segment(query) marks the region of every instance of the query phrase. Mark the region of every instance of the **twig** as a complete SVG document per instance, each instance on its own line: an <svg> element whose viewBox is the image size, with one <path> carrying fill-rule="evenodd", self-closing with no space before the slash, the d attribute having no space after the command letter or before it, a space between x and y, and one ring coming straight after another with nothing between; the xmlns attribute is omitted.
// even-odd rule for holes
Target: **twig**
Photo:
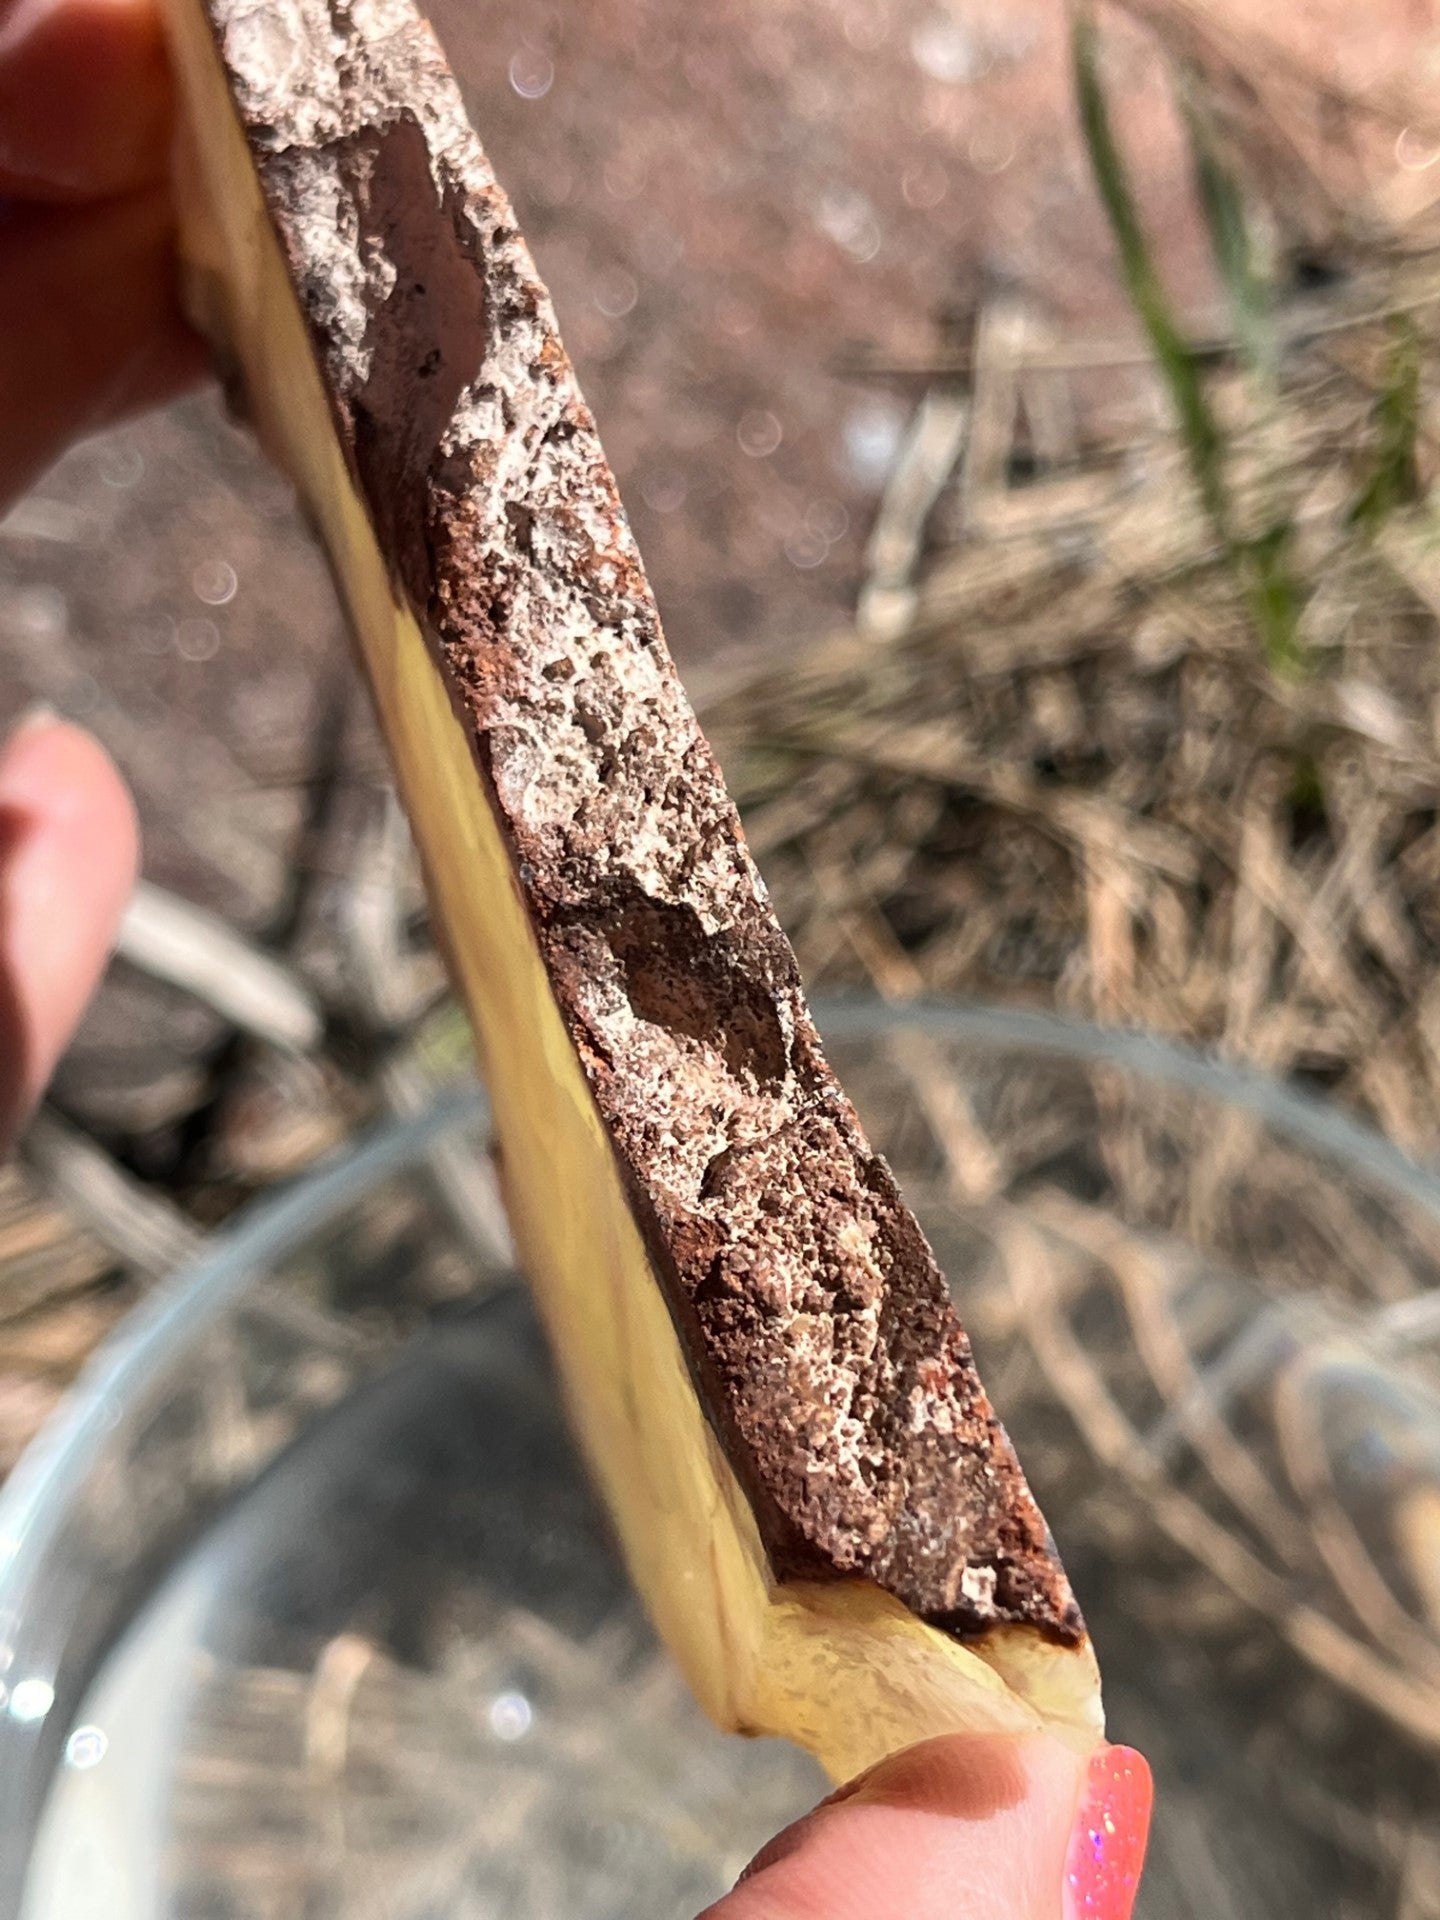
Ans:
<svg viewBox="0 0 1440 1920"><path fill-rule="evenodd" d="M23 1158L47 1187L97 1239L140 1273L158 1277L171 1271L198 1248L203 1236L167 1201L132 1179L90 1138L46 1108L32 1119L21 1144Z"/></svg>
<svg viewBox="0 0 1440 1920"><path fill-rule="evenodd" d="M1336 1685L1360 1699L1429 1748L1440 1748L1440 1689L1375 1653L1295 1594L1286 1581L1188 1495L1167 1483L1067 1323L1055 1293L1053 1255L1031 1222L1014 1209L999 1215L995 1242L1016 1297L1022 1324L1051 1385L1097 1457L1132 1484L1165 1534L1206 1567L1241 1601L1266 1617L1293 1648Z"/></svg>
<svg viewBox="0 0 1440 1920"><path fill-rule="evenodd" d="M890 640L907 627L914 612L913 582L928 519L952 472L964 441L970 410L968 398L954 387L932 387L922 399L888 480L865 556L867 578L860 595L857 622L860 631L874 640Z"/></svg>
<svg viewBox="0 0 1440 1920"><path fill-rule="evenodd" d="M292 969L260 951L216 915L143 881L137 888L122 923L117 951L129 964L200 999L241 1030L287 1051L308 1052L318 1044L325 1026L318 1002Z"/></svg>

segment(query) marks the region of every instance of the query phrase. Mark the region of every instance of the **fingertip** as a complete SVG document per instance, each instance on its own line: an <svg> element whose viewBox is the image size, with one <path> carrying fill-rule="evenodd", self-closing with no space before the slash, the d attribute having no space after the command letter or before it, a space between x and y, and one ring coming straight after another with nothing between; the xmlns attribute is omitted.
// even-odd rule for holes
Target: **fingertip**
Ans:
<svg viewBox="0 0 1440 1920"><path fill-rule="evenodd" d="M103 971L139 868L139 834L133 803L112 759L90 734L41 709L26 717L0 751L0 1134L8 1136L39 1095Z"/></svg>
<svg viewBox="0 0 1440 1920"><path fill-rule="evenodd" d="M1086 1760L1050 1737L950 1735L920 1744L887 1760L837 1793L763 1850L733 1893L710 1911L709 1920L876 1920L991 1920L1058 1920L1067 1854L1086 1771Z"/></svg>
<svg viewBox="0 0 1440 1920"><path fill-rule="evenodd" d="M129 789L110 754L93 733L70 721L42 702L25 711L0 749L0 807L30 809L37 829L54 838L95 834L94 850L107 856L106 863L95 862L96 893L102 864L110 865L110 891L123 903L133 883L139 852L138 822ZM84 850L77 845L66 847L70 853Z"/></svg>

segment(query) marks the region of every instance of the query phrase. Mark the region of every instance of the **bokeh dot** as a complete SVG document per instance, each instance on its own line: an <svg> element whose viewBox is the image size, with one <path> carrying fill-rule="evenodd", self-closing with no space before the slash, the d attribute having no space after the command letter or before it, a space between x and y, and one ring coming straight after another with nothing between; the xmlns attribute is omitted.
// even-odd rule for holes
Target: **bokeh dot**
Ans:
<svg viewBox="0 0 1440 1920"><path fill-rule="evenodd" d="M74 1729L68 1738L65 1749L65 1764L76 1771L88 1771L101 1763L108 1749L108 1738L99 1726L87 1725Z"/></svg>
<svg viewBox="0 0 1440 1920"><path fill-rule="evenodd" d="M191 576L192 589L198 598L207 605L220 606L227 604L234 598L238 588L238 577L233 567L221 559L208 559L199 563L194 569Z"/></svg>
<svg viewBox="0 0 1440 1920"><path fill-rule="evenodd" d="M507 74L514 93L527 100L539 100L549 93L554 82L555 70L552 62L546 54L534 48L523 47L511 57Z"/></svg>
<svg viewBox="0 0 1440 1920"><path fill-rule="evenodd" d="M497 1696L490 1706L488 1717L492 1733L503 1742L512 1743L524 1738L533 1725L533 1707L524 1694L514 1691L507 1691Z"/></svg>
<svg viewBox="0 0 1440 1920"><path fill-rule="evenodd" d="M742 451L753 458L767 458L778 449L783 439L783 429L777 417L769 410L751 409L743 415L737 426L737 439Z"/></svg>

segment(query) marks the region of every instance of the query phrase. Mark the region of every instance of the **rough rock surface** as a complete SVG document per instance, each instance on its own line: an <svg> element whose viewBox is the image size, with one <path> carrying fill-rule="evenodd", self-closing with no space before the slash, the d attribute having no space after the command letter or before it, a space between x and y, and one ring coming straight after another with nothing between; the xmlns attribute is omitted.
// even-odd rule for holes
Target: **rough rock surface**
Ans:
<svg viewBox="0 0 1440 1920"><path fill-rule="evenodd" d="M982 1390L941 1274L821 1055L796 972L720 776L672 668L636 549L542 286L431 33L406 0L209 0L218 41L361 491L397 580L432 640L503 828L556 995L642 1222L705 1404L753 1501L776 1570L813 1578L862 1574L958 1635L1025 1621L1066 1642L1083 1632L1077 1607L1013 1452Z"/></svg>

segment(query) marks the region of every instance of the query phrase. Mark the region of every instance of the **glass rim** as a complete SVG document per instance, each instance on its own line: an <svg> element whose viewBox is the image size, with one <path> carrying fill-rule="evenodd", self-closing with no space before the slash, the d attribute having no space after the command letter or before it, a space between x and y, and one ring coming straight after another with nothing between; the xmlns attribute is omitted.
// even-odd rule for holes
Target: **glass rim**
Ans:
<svg viewBox="0 0 1440 1920"><path fill-rule="evenodd" d="M196 1254L155 1287L101 1344L0 1488L0 1627L16 1615L36 1559L65 1519L65 1489L76 1484L115 1423L117 1410L159 1377L177 1349L226 1307L257 1269L277 1261L384 1179L417 1162L446 1133L485 1124L490 1109L479 1083L441 1096L418 1117L380 1123L369 1135L298 1178L280 1193L253 1202ZM1440 1219L1440 1179L1363 1123L1314 1096L1254 1069L1141 1030L1104 1027L1073 1016L1040 1010L922 999L892 1003L859 993L815 997L811 1008L827 1043L874 1038L899 1029L1011 1051L1118 1068L1137 1081L1186 1091L1255 1117L1291 1140L1368 1177Z"/></svg>
<svg viewBox="0 0 1440 1920"><path fill-rule="evenodd" d="M180 1350L232 1302L256 1271L280 1259L382 1181L417 1162L443 1135L485 1123L490 1109L479 1084L440 1097L417 1117L386 1121L274 1194L253 1202L149 1292L99 1345L53 1412L23 1452L0 1492L0 1633L17 1612L35 1562L64 1520L65 1489L78 1483L116 1421L117 1410L144 1392Z"/></svg>

